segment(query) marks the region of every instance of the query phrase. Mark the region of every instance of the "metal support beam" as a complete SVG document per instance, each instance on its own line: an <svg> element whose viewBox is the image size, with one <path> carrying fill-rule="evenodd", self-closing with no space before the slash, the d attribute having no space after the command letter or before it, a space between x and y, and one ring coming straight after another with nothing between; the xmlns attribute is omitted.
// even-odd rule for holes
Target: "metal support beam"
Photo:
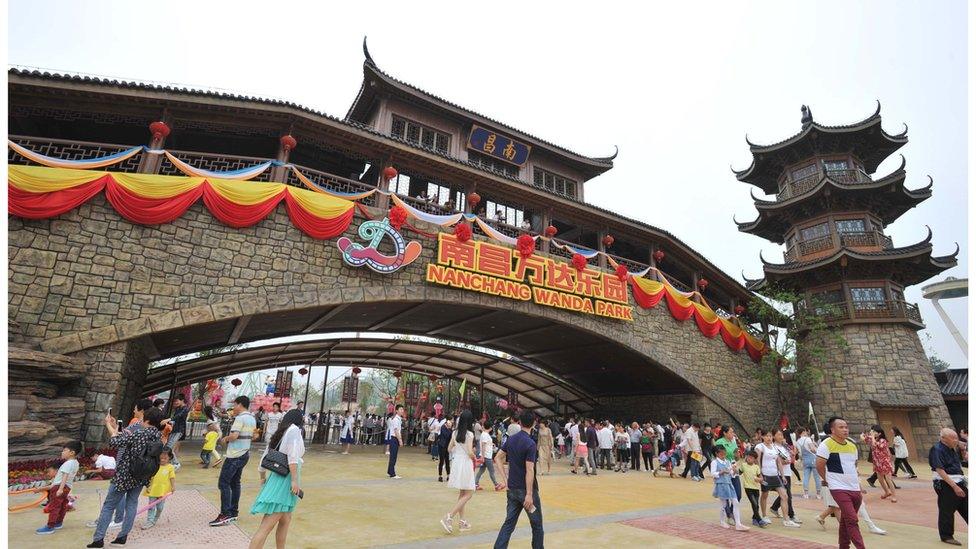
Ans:
<svg viewBox="0 0 976 549"><path fill-rule="evenodd" d="M427 335L436 335L453 328L460 327L488 317L494 315L500 314L504 312L500 310L493 310L481 313L462 321L452 322L436 328L427 332Z"/></svg>
<svg viewBox="0 0 976 549"><path fill-rule="evenodd" d="M341 313L352 304L341 304L334 307L333 309L319 317L308 326L302 330L302 333L310 333L328 321Z"/></svg>
<svg viewBox="0 0 976 549"><path fill-rule="evenodd" d="M240 317L239 317L228 339L228 345L232 345L238 343L242 334L252 317L252 315L245 315Z"/></svg>
<svg viewBox="0 0 976 549"><path fill-rule="evenodd" d="M373 325L368 327L365 331L374 331L386 326L414 312L428 303L422 302L411 306L406 309Z"/></svg>
<svg viewBox="0 0 976 549"><path fill-rule="evenodd" d="M515 337L531 335L553 328L555 326L549 324L532 329L519 331L513 332L504 335L476 341L477 344L482 345L494 343Z"/></svg>

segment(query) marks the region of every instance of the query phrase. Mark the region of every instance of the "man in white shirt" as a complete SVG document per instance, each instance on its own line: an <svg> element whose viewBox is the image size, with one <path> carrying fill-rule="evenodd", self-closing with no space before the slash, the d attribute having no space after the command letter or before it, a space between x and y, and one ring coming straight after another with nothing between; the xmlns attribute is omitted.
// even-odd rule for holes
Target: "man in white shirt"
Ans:
<svg viewBox="0 0 976 549"><path fill-rule="evenodd" d="M403 445L402 432L402 418L404 413L404 409L403 405L397 405L393 416L387 423L386 437L389 441L389 456L388 469L387 473L390 478L397 479L403 478L396 474L395 469L399 447Z"/></svg>
<svg viewBox="0 0 976 549"><path fill-rule="evenodd" d="M613 432L609 426L609 422L604 421L601 426L597 431L597 436L600 453L597 468L612 469L612 464Z"/></svg>
<svg viewBox="0 0 976 549"><path fill-rule="evenodd" d="M94 463L94 470L90 478L94 479L109 480L114 477L116 470L116 459L111 456L101 454L96 456Z"/></svg>
<svg viewBox="0 0 976 549"><path fill-rule="evenodd" d="M566 428L569 434L571 447L570 452L570 463L575 465L576 455L576 448L580 441L579 425L574 420L570 420L567 424Z"/></svg>
<svg viewBox="0 0 976 549"><path fill-rule="evenodd" d="M687 461L685 469L681 476L686 479L690 470L692 480L698 481L702 481L701 462L694 458L693 454L701 455L701 444L698 435L699 424L695 423L685 431L682 441L685 443L687 452Z"/></svg>

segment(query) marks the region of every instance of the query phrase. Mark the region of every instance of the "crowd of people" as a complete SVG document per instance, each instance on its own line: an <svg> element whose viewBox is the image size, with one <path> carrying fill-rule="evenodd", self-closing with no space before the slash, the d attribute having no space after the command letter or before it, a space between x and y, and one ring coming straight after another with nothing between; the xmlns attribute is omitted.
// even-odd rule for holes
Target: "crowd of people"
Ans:
<svg viewBox="0 0 976 549"><path fill-rule="evenodd" d="M326 430L325 441L341 443L344 455L356 444L385 444L388 477L401 479L395 468L402 445L424 445L437 467L437 480L458 491L458 498L439 524L449 534L471 529L464 510L487 472L494 491L507 491L507 511L495 547L505 547L524 509L532 527L533 547L542 547L543 531L537 476L551 474L553 465L563 461L571 474L590 476L603 472L662 474L700 482L710 476L719 513L719 527L745 531L751 528L742 522L739 506L744 494L751 508L751 526L767 529L775 517L787 528L800 528L803 522L793 505L794 487L799 498L823 500L824 508L815 519L822 529L831 515L839 522L839 547L865 547L858 525L862 520L873 534L886 535L871 519L862 497L866 492L857 474L858 448L843 417L832 417L821 430L787 429L785 418L778 427L740 436L733 425L665 422L616 422L591 418L543 419L528 411L499 418L475 417L469 409L449 418L441 414L414 420L406 418L404 406L397 406L385 416L373 418L348 412L322 417ZM256 419L247 396L235 398L229 428L222 428L222 413L209 406L203 408L206 426L199 462L203 468L219 466L220 511L210 526L227 525L238 520L242 473L249 462L252 439L262 430L267 443L260 460L261 489L249 512L263 516L250 546L261 547L274 530L277 546L284 546L293 511L302 497L301 476L308 418L302 406L282 413L279 403ZM140 399L133 408L133 418L125 428L108 412L104 422L117 456L96 456L91 476L111 481L97 520L87 525L95 529L90 547L103 547L108 529L120 529L112 544L124 544L135 522L140 494L150 498L143 529L154 528L175 488L182 441L186 438L189 407L181 395L174 395L167 414L165 401ZM967 433L946 428L928 455L939 508L938 528L942 541L955 545L953 523L955 512L968 522L968 489L962 467L968 464ZM897 503L895 478L902 469L910 479L918 478L908 462L908 445L900 429L893 427L891 442L884 427L876 425L858 435L875 472L866 482L882 490L881 500ZM47 535L60 529L71 500L69 494L77 475L80 444L70 443L62 450L62 465L49 473L51 484L37 490L48 490L48 522L36 532Z"/></svg>

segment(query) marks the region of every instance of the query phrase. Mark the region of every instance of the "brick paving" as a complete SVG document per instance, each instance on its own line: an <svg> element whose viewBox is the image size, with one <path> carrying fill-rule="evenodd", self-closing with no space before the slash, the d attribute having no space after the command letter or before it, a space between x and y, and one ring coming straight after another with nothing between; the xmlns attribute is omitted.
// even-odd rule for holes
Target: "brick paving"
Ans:
<svg viewBox="0 0 976 549"><path fill-rule="evenodd" d="M247 547L250 537L234 524L220 527L210 527L207 523L218 514L218 510L196 490L177 490L166 502L165 508L155 527L148 530L142 530L141 526L145 521L146 513L137 517L135 526L128 536L128 545L149 549L164 549L176 547L197 548L210 546L231 549ZM108 533L106 540L111 541L117 532L113 530ZM140 509L149 502L144 498L140 498Z"/></svg>
<svg viewBox="0 0 976 549"><path fill-rule="evenodd" d="M786 546L792 549L821 549L832 546L773 534L754 527L747 533L721 529L716 522L709 523L689 518L685 516L668 515L664 516L635 519L621 522L622 524L689 540L721 547L736 548L748 547L752 549L781 549Z"/></svg>

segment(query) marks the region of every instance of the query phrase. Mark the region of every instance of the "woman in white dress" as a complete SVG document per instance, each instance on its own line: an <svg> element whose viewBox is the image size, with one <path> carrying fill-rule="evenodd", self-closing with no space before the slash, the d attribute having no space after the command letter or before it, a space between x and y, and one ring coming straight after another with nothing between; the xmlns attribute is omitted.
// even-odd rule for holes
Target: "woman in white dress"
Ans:
<svg viewBox="0 0 976 549"><path fill-rule="evenodd" d="M453 533L453 516L458 515L458 523L460 531L470 530L471 526L464 518L465 505L472 497L476 488L474 470L474 446L473 415L470 410L464 410L461 414L455 432L448 447L448 451L453 461L449 475L448 486L459 490L459 497L454 507L440 522L445 531L449 534Z"/></svg>
<svg viewBox="0 0 976 549"><path fill-rule="evenodd" d="M356 443L353 434L355 423L355 419L351 411L347 410L342 429L340 441L344 446L341 453L344 455L349 454L349 449L351 444Z"/></svg>

